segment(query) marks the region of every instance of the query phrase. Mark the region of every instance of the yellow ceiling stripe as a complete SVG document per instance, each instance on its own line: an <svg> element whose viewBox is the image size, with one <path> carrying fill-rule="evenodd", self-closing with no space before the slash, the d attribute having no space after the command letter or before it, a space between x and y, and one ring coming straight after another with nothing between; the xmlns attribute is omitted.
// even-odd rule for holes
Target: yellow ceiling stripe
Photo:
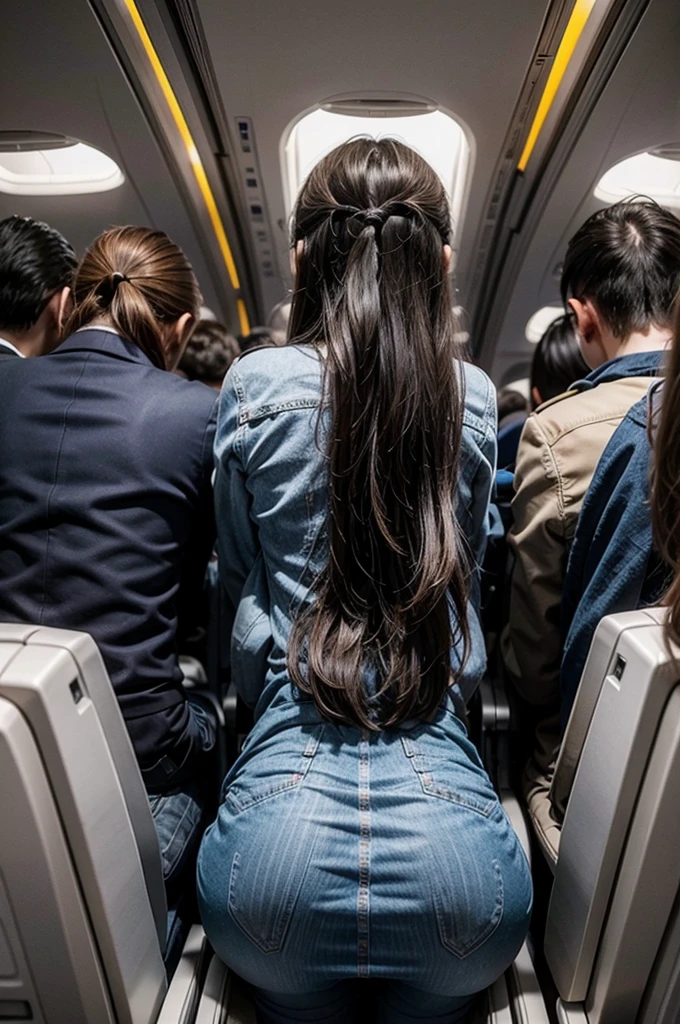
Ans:
<svg viewBox="0 0 680 1024"><path fill-rule="evenodd" d="M240 297L237 301L237 307L240 324L240 333L247 336L250 332L250 325L245 302Z"/></svg>
<svg viewBox="0 0 680 1024"><path fill-rule="evenodd" d="M183 142L200 191L206 206L215 235L233 288L238 291L241 287L234 259L216 202L203 165L184 115L134 0L125 0L126 7L151 65L169 109ZM242 333L249 333L249 319L244 301L240 297L237 301L239 319Z"/></svg>
<svg viewBox="0 0 680 1024"><path fill-rule="evenodd" d="M519 172L525 170L545 121L547 117L576 46L595 4L596 0L576 0L576 1L558 49L520 159L517 166Z"/></svg>

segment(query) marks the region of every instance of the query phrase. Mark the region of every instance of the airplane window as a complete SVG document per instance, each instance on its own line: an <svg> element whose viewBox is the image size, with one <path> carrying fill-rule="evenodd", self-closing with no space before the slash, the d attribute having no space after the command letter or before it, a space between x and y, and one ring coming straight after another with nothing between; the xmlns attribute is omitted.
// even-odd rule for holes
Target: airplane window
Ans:
<svg viewBox="0 0 680 1024"><path fill-rule="evenodd" d="M606 172L596 186L594 193L596 197L608 203L612 203L632 195L642 194L652 198L665 207L680 209L680 144L662 146L628 158L615 165Z"/></svg>
<svg viewBox="0 0 680 1024"><path fill-rule="evenodd" d="M505 385L504 386L504 390L509 390L516 391L523 395L529 401L530 382L528 377L514 380Z"/></svg>
<svg viewBox="0 0 680 1024"><path fill-rule="evenodd" d="M459 234L471 163L471 145L468 135L460 123L449 115L425 103L420 104L425 112L414 114L412 104L403 106L406 112L399 114L399 102L391 101L381 108L379 103L371 104L369 112L352 114L319 108L297 120L284 133L282 147L282 166L287 214L291 211L298 193L306 177L319 160L338 145L356 136L395 137L418 151L439 174L450 198L454 224ZM352 104L341 104L347 110Z"/></svg>
<svg viewBox="0 0 680 1024"><path fill-rule="evenodd" d="M124 183L123 173L112 159L100 151L83 143L65 139L52 146L46 139L37 147L31 144L5 142L0 137L0 192L15 195L60 195L93 193L107 191L118 187Z"/></svg>
<svg viewBox="0 0 680 1024"><path fill-rule="evenodd" d="M541 308L534 313L527 323L525 330L525 336L528 341L533 344L537 344L547 329L553 322L564 314L564 309L562 306L550 305Z"/></svg>

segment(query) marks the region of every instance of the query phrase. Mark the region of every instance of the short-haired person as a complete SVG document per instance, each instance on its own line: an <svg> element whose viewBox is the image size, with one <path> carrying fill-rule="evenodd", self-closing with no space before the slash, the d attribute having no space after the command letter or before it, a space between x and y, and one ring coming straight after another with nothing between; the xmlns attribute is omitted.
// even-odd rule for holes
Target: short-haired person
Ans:
<svg viewBox="0 0 680 1024"><path fill-rule="evenodd" d="M523 698L538 708L546 723L539 730L534 762L528 766L529 777L547 771L559 734L556 717L562 649L561 603L569 551L585 495L607 442L632 405L645 395L657 374L670 341L674 299L680 283L680 220L650 200L622 202L593 214L570 240L564 262L561 285L563 301L573 316L583 357L592 370L575 389L543 405L529 417L522 436L515 469L514 525L509 539L516 558L511 588L509 634L505 638L505 661Z"/></svg>
<svg viewBox="0 0 680 1024"><path fill-rule="evenodd" d="M214 320L199 320L191 336L177 368L188 380L201 382L215 389L220 390L224 378L231 364L240 355L240 349L237 341L222 324Z"/></svg>
<svg viewBox="0 0 680 1024"><path fill-rule="evenodd" d="M286 338L285 332L269 326L253 327L248 335L239 335L238 342L242 353L249 351L254 348L280 346L285 344Z"/></svg>
<svg viewBox="0 0 680 1024"><path fill-rule="evenodd" d="M220 574L235 611L232 676L241 695L255 708L255 725L224 784L222 805L200 848L198 871L200 909L206 932L217 954L255 988L260 1024L317 1020L333 1024L360 1019L362 979L381 979L379 1021L467 1021L474 995L492 982L513 959L526 934L532 886L526 859L460 718L460 694L469 697L483 672L485 651L479 620L479 570L487 538L487 513L494 466L496 417L493 385L480 370L457 359L448 274L451 215L441 180L418 154L394 140L357 139L334 150L312 170L297 200L292 241L297 265L289 345L245 354L232 368L223 387L216 445ZM270 633L264 665L258 658L263 623Z"/></svg>
<svg viewBox="0 0 680 1024"><path fill-rule="evenodd" d="M562 608L566 639L560 677L561 721L566 726L597 625L605 615L661 604L669 605L667 634L680 647L680 461L678 457L678 426L680 411L680 304L676 305L674 339L664 370L664 378L654 383L647 395L632 407L615 432L598 465L586 497L569 558ZM557 775L550 791L553 818L562 818L568 796L563 779Z"/></svg>
<svg viewBox="0 0 680 1024"><path fill-rule="evenodd" d="M507 386L500 389L497 396L498 418L498 454L497 465L499 470L513 470L520 438L523 427L529 414L529 405L525 396L511 387Z"/></svg>
<svg viewBox="0 0 680 1024"><path fill-rule="evenodd" d="M59 342L63 324L71 309L71 288L77 260L72 246L59 232L42 222L31 218L13 215L0 221L0 361L12 358L40 356L52 350Z"/></svg>
<svg viewBox="0 0 680 1024"><path fill-rule="evenodd" d="M87 250L74 279L74 309L65 328L68 336L54 352L40 359L7 361L0 376L0 581L0 619L87 631L98 644L122 711L150 797L171 902L179 876L198 840L203 802L201 783L214 741L214 727L186 698L176 652L178 630L183 619L187 627L213 545L212 448L218 398L213 391L170 374L181 356L200 306L200 290L187 258L164 233L140 227L123 227L104 232Z"/></svg>
<svg viewBox="0 0 680 1024"><path fill-rule="evenodd" d="M564 314L551 323L542 336L536 347L532 360L530 383L530 395L533 409L565 393L572 385L588 375L590 370L581 353L575 327L574 317L570 314Z"/></svg>

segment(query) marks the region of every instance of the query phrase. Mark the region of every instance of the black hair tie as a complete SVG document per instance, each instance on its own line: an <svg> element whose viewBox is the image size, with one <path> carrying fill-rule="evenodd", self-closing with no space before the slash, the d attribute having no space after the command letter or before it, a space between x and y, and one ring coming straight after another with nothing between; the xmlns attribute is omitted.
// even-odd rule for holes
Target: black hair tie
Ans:
<svg viewBox="0 0 680 1024"><path fill-rule="evenodd" d="M111 304L119 286L122 281L130 282L130 278L126 275L120 272L113 272L101 281L96 290L96 294L103 302L107 306Z"/></svg>
<svg viewBox="0 0 680 1024"><path fill-rule="evenodd" d="M381 229L391 214L388 210L381 208L370 208L360 213L359 219L362 220L365 226L372 226L377 232Z"/></svg>

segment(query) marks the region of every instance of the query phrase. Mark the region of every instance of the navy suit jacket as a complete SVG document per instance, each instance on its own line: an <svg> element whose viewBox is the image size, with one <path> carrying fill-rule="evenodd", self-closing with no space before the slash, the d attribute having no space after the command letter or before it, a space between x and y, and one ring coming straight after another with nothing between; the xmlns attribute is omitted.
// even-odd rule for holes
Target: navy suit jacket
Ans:
<svg viewBox="0 0 680 1024"><path fill-rule="evenodd" d="M211 479L217 398L213 390L154 367L138 346L110 331L92 329L76 332L52 353L39 359L6 359L0 377L0 619L89 631L101 650L142 767L148 770L160 762L169 772L187 762L198 740L177 661L176 640L181 594L192 595L201 585L214 540L214 518Z"/></svg>

